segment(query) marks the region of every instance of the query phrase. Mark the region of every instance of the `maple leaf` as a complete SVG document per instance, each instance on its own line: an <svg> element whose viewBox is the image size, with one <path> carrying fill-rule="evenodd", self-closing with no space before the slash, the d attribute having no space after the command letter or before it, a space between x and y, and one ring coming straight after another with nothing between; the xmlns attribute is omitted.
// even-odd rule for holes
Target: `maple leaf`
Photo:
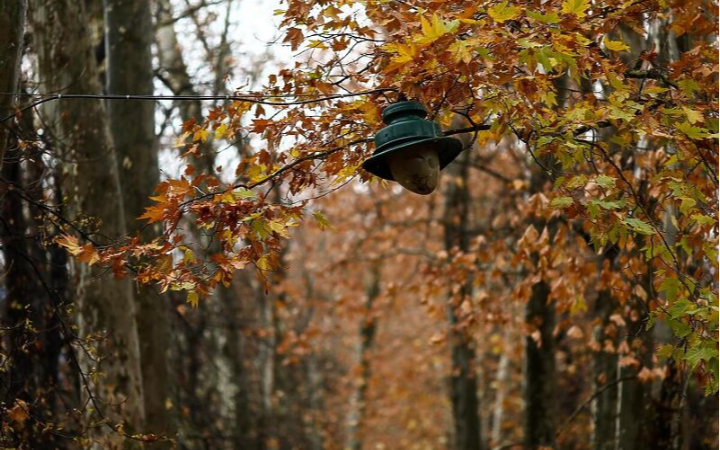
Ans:
<svg viewBox="0 0 720 450"><path fill-rule="evenodd" d="M199 304L199 296L197 292L193 290L192 290L188 292L187 297L187 303L190 304L193 308L197 308Z"/></svg>
<svg viewBox="0 0 720 450"><path fill-rule="evenodd" d="M626 51L631 48L622 41L615 41L609 40L606 34L603 39L603 44L608 50L620 52L621 51Z"/></svg>
<svg viewBox="0 0 720 450"><path fill-rule="evenodd" d="M77 255L82 252L82 250L77 237L70 235L63 235L56 238L55 242L59 245L66 248L71 255Z"/></svg>
<svg viewBox="0 0 720 450"><path fill-rule="evenodd" d="M623 221L628 225L635 231L640 234L649 236L654 234L654 230L650 224L639 219L633 218L628 218Z"/></svg>
<svg viewBox="0 0 720 450"><path fill-rule="evenodd" d="M291 42L291 49L294 51L298 49L304 38L303 32L298 28L288 28L284 42Z"/></svg>
<svg viewBox="0 0 720 450"><path fill-rule="evenodd" d="M331 229L332 227L331 223L325 217L320 211L313 212L313 216L316 220L320 229L322 230Z"/></svg>
<svg viewBox="0 0 720 450"><path fill-rule="evenodd" d="M566 14L574 14L581 17L590 6L589 0L564 0L562 4L562 12Z"/></svg>
<svg viewBox="0 0 720 450"><path fill-rule="evenodd" d="M698 140L704 139L712 136L707 129L697 127L693 126L688 122L684 122L676 126L678 130L691 139Z"/></svg>
<svg viewBox="0 0 720 450"><path fill-rule="evenodd" d="M163 220L165 216L165 205L161 204L150 206L145 208L145 213L137 219L147 219L148 223L152 223L159 222Z"/></svg>
<svg viewBox="0 0 720 450"><path fill-rule="evenodd" d="M435 41L446 34L455 30L459 24L459 20L454 20L450 22L446 23L443 20L439 15L434 14L430 22L426 18L421 16L421 22L422 36L415 39L415 42L422 44L427 44Z"/></svg>
<svg viewBox="0 0 720 450"><path fill-rule="evenodd" d="M509 6L507 1L503 1L495 5L488 10L488 14L492 17L494 21L502 23L503 22L517 18L520 14L520 10L512 6Z"/></svg>
<svg viewBox="0 0 720 450"><path fill-rule="evenodd" d="M560 22L560 18L557 12L551 12L545 15L531 10L526 11L527 16L533 19L543 23L556 24Z"/></svg>

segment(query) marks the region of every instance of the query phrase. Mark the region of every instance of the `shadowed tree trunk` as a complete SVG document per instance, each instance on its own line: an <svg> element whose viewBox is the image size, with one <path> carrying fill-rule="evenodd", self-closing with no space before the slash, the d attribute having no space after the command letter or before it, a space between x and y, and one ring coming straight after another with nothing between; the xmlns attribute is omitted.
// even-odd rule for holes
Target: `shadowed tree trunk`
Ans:
<svg viewBox="0 0 720 450"><path fill-rule="evenodd" d="M349 414L347 424L347 437L346 450L361 450L363 441L361 435L366 406L367 391L371 376L370 351L373 345L376 332L376 320L373 313L373 305L380 292L380 270L379 263L375 262L370 272L370 278L366 288L366 298L364 310L365 314L360 329L360 344L358 350L358 360L360 371L359 376L355 381L355 389L352 394Z"/></svg>
<svg viewBox="0 0 720 450"><path fill-rule="evenodd" d="M556 403L555 393L556 383L555 344L553 334L555 326L555 308L553 303L548 301L551 289L545 281L540 281L533 286L531 296L526 307L525 321L539 332L539 339L538 343L532 336L526 336L525 381L524 392L525 406L524 425L525 435L524 439L526 448L533 449L543 446L552 446L554 443Z"/></svg>
<svg viewBox="0 0 720 450"><path fill-rule="evenodd" d="M459 295L451 295L448 300L447 313L450 330L450 342L452 362L450 380L450 389L454 426L454 450L479 450L481 446L481 436L479 410L479 402L477 390L477 377L475 366L476 351L473 343L465 330L459 329L459 309L464 301L468 301L472 295L472 280L468 278L459 289ZM469 162L469 149L458 157L458 161L446 169L446 177L450 178L445 195L445 210L443 219L445 248L449 253L457 249L466 253L469 248L469 224L470 196L468 188ZM469 144L464 140L464 145Z"/></svg>
<svg viewBox="0 0 720 450"><path fill-rule="evenodd" d="M17 92L20 65L23 47L23 37L25 25L25 17L27 4L26 0L3 0L0 4L0 93L13 93ZM0 168L2 166L7 144L9 125L9 120L0 124ZM8 95L1 95L0 100L0 120L12 113L13 97Z"/></svg>
<svg viewBox="0 0 720 450"><path fill-rule="evenodd" d="M98 100L80 101L64 101L60 100L44 109L48 131L54 135L63 170L63 190L66 200L65 210L72 219L77 219L80 212L97 220L83 224L87 230L86 236L101 244L108 244L113 239L125 235L125 220L114 150L107 123L105 105ZM98 352L106 358L98 365L104 374L100 385L103 399L113 401L103 412L113 426L122 420L127 431L142 431L145 415L135 305L130 280L116 280L85 264L76 264L75 269L74 297L80 305L81 333L85 336L94 333L102 333L104 337ZM42 92L64 92L101 93L93 47L86 32L87 20L83 2L67 0L33 0L30 5Z"/></svg>
<svg viewBox="0 0 720 450"><path fill-rule="evenodd" d="M109 101L108 108L111 131L115 145L126 218L126 228L131 233L137 232L142 224L137 218L142 215L159 180L158 153L154 127L155 103L147 101ZM105 38L107 65L107 92L113 94L136 94L153 95L153 77L151 48L153 40L153 28L149 1L143 0L105 0ZM153 286L139 286L135 292L138 303L138 331L140 343L147 431L164 435L172 431L170 415L166 405L171 395L167 350L169 346L169 301L167 296L158 294ZM143 234L146 239L158 235L156 227L147 229Z"/></svg>
<svg viewBox="0 0 720 450"><path fill-rule="evenodd" d="M595 399L593 406L593 449L598 450L614 450L617 446L618 389L616 382L618 375L618 357L617 353L618 335L617 325L611 322L610 317L615 312L615 302L608 288L600 291L596 300L595 311L596 318L600 321L594 331L596 344L600 347L594 352L593 383L596 391L603 391ZM615 384L614 386L606 387L609 383Z"/></svg>
<svg viewBox="0 0 720 450"><path fill-rule="evenodd" d="M0 381L0 397L8 409L24 403L35 420L27 426L6 429L0 436L1 445L17 445L17 441L7 440L14 438L33 448L57 448L56 436L51 433L39 433L45 424L54 423L56 416L59 353L63 342L55 312L54 298L45 278L48 271L47 254L41 244L40 231L31 217L38 212L23 198L28 198L34 202L43 202L41 176L44 166L37 148L22 150L19 144L21 140L33 135L32 113L25 113L17 126L12 128L2 172L2 210L0 214L0 239L3 257L4 304L5 310L1 312L3 329L0 334L3 338L2 348L7 362L3 362L2 377Z"/></svg>

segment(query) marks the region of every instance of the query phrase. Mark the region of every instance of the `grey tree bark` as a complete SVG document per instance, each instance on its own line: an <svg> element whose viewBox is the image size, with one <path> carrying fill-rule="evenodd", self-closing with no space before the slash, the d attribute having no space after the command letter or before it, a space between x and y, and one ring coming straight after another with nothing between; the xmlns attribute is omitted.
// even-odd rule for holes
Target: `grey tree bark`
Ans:
<svg viewBox="0 0 720 450"><path fill-rule="evenodd" d="M72 219L78 220L85 216L95 218L81 223L88 231L85 235L104 245L125 234L125 219L114 149L106 118L106 110L102 102L93 100L84 102L62 100L45 107L46 131L54 135L63 174L63 191L66 201L64 209ZM80 306L81 333L85 336L95 333L106 334L98 350L105 358L98 367L104 374L99 390L105 400L112 400L113 407L108 406L103 412L112 426L122 420L127 431L142 431L145 415L135 304L131 284L127 279L117 280L104 276L100 279L101 272L85 264L77 264L75 268L74 297ZM35 48L37 53L41 91L46 93L61 92L102 93L94 51L86 31L87 21L83 2L71 0L32 0L30 4Z"/></svg>
<svg viewBox="0 0 720 450"><path fill-rule="evenodd" d="M108 105L111 132L114 141L126 216L126 228L131 233L137 232L142 223L137 219L150 203L149 199L159 181L158 150L154 127L155 103L146 101L110 101ZM106 72L107 92L113 94L142 94L151 95L153 91L153 74L151 49L154 32L149 2L145 0L105 0L105 39L107 68ZM169 375L168 357L169 339L169 300L167 296L158 294L152 286L138 286L135 294L138 305L138 331L140 339L141 361L145 397L144 402L147 430L157 434L165 435L173 430L166 404L171 396L171 379ZM153 238L160 230L148 228L142 237Z"/></svg>
<svg viewBox="0 0 720 450"><path fill-rule="evenodd" d="M20 64L22 58L23 42L27 4L26 0L1 0L0 5L0 92L7 93L17 93ZM2 166L7 144L9 129L9 121L0 124L0 169ZM0 96L0 119L11 114L14 100L13 96Z"/></svg>

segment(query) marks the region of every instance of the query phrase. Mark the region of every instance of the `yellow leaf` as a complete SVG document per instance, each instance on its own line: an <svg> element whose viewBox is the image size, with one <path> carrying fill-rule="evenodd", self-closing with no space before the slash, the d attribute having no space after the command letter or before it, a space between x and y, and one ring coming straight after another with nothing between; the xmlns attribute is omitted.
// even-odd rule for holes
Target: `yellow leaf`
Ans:
<svg viewBox="0 0 720 450"><path fill-rule="evenodd" d="M562 4L562 12L566 14L574 14L578 16L584 15L585 12L590 6L589 0L565 0Z"/></svg>
<svg viewBox="0 0 720 450"><path fill-rule="evenodd" d="M193 136L193 141L198 141L206 142L208 138L209 134L208 130L207 130L203 128L195 132Z"/></svg>
<svg viewBox="0 0 720 450"><path fill-rule="evenodd" d="M189 291L187 297L187 302L194 308L198 307L199 301L199 297L196 291Z"/></svg>
<svg viewBox="0 0 720 450"><path fill-rule="evenodd" d="M703 121L703 115L699 112L691 109L687 107L683 107L683 111L684 111L690 124L694 124Z"/></svg>
<svg viewBox="0 0 720 450"><path fill-rule="evenodd" d="M192 250L188 248L184 251L184 256L183 260L185 264L192 264L196 261L195 256Z"/></svg>
<svg viewBox="0 0 720 450"><path fill-rule="evenodd" d="M258 269L262 271L266 271L270 270L270 264L268 260L267 256L263 255L260 259L259 258L256 264Z"/></svg>
<svg viewBox="0 0 720 450"><path fill-rule="evenodd" d="M215 130L215 134L217 138L225 138L228 133L229 130L227 125L223 123Z"/></svg>
<svg viewBox="0 0 720 450"><path fill-rule="evenodd" d="M69 235L65 235L59 237L54 240L59 245L66 248L70 254L76 255L82 252L77 238L73 236Z"/></svg>
<svg viewBox="0 0 720 450"><path fill-rule="evenodd" d="M179 148L184 146L185 144L186 139L190 136L190 132L186 132L177 138L174 144L174 148Z"/></svg>
<svg viewBox="0 0 720 450"><path fill-rule="evenodd" d="M320 211L313 212L313 216L316 220L320 229L323 230L332 228L331 224Z"/></svg>
<svg viewBox="0 0 720 450"><path fill-rule="evenodd" d="M430 22L425 17L421 17L421 28L423 36L414 40L418 43L424 44L431 43L447 33L456 29L459 24L459 20L454 20L447 23L444 22L440 15L434 14Z"/></svg>
<svg viewBox="0 0 720 450"><path fill-rule="evenodd" d="M604 45L608 50L620 52L621 51L629 50L629 46L627 46L624 42L620 41L612 41L608 39L607 35L606 34L603 41Z"/></svg>
<svg viewBox="0 0 720 450"><path fill-rule="evenodd" d="M497 22L503 22L517 18L519 15L520 11L516 8L512 6L509 6L507 1L504 1L492 7L488 11L488 13L493 20Z"/></svg>

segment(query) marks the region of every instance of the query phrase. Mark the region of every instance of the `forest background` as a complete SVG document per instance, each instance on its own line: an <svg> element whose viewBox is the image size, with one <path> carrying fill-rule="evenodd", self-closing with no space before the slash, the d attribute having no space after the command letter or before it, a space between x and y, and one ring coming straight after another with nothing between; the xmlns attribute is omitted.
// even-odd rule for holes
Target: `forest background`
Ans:
<svg viewBox="0 0 720 450"><path fill-rule="evenodd" d="M713 449L718 447L718 4L704 0L394 1L287 1L277 5L231 0L0 0L0 231L2 274L0 297L0 444L3 448L364 449ZM381 110L404 96L422 103L448 134L460 138L466 151L445 170L437 193L420 197L372 177L359 166L373 152L372 137L382 126Z"/></svg>

